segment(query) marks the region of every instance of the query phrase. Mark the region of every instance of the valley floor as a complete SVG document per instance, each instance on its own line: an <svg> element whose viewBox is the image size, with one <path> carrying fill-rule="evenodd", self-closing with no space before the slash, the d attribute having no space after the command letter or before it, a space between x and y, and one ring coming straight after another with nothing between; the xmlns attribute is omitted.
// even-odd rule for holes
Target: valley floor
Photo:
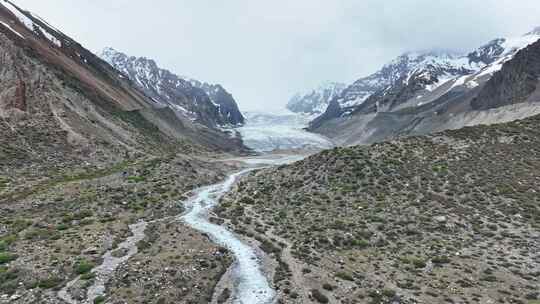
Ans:
<svg viewBox="0 0 540 304"><path fill-rule="evenodd" d="M53 172L46 173L47 177L35 182L26 182L28 174L4 176L0 182L0 297L0 303L63 303L56 294L71 280L78 278L67 291L76 302L86 299L86 290L98 279L92 269L102 264L105 252L120 259L133 254L127 263L122 263L106 282L107 303L168 303L180 301L184 303L206 303L210 301L216 284L232 263L232 258L226 250L214 244L204 235L190 228L176 218L185 210L179 202L187 199L186 193L201 186L222 181L229 172L239 169L235 162L215 162L212 156L197 156L172 155L164 158L147 158L124 162L101 169L72 168L73 176L57 175ZM142 220L148 223L141 240L133 246L136 252L129 252L131 248L120 246L132 233L129 226ZM90 303L100 303L102 297L92 297Z"/></svg>

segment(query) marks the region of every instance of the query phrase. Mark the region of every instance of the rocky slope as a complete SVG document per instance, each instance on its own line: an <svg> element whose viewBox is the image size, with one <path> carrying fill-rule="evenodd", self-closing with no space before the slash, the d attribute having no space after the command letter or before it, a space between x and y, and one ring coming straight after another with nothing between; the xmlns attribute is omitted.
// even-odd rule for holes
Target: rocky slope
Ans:
<svg viewBox="0 0 540 304"><path fill-rule="evenodd" d="M226 197L219 212L237 232L258 239L268 253L274 255L279 262L273 280L283 303L537 303L540 298L538 291L540 275L540 197L535 190L540 186L537 172L540 168L540 115L525 120L496 125L470 127L459 130L371 145L328 150L291 165L261 171L253 174L241 182L233 193Z"/></svg>
<svg viewBox="0 0 540 304"><path fill-rule="evenodd" d="M329 82L321 85L317 88L307 93L297 93L288 103L286 108L295 113L313 115L319 115L325 112L330 102L335 98L341 95L342 91L345 89L346 85L342 83Z"/></svg>
<svg viewBox="0 0 540 304"><path fill-rule="evenodd" d="M240 112L234 98L220 85L213 85L195 80L180 77L167 70L158 67L155 61L148 58L128 56L111 48L105 48L99 56L102 58L130 79L135 85L149 96L160 106L168 106L182 112L193 120L214 128L218 126L237 126L244 124L244 118Z"/></svg>
<svg viewBox="0 0 540 304"><path fill-rule="evenodd" d="M129 226L141 220L148 222L147 230L132 263L124 263L117 277L111 277L106 288L130 303L167 302L183 299L187 302L207 299L212 296L214 286L232 261L226 252L195 231L170 218L183 212L177 202L185 198L184 193L205 184L215 183L237 167L214 161L226 151L242 151L241 141L226 134L193 121L180 111L159 105L111 66L38 17L17 7L8 1L0 1L0 303L64 303L58 296L58 291L75 278L80 278L68 291L75 300L85 298L85 290L97 280L91 270L103 262L103 254L108 252L120 258L128 254L118 245L131 235ZM196 259L191 248L176 246L179 238L197 250ZM162 272L165 264L190 271L177 272L172 269ZM143 281L147 284L159 285L159 289L140 288ZM104 299L100 298L93 303L102 303Z"/></svg>
<svg viewBox="0 0 540 304"><path fill-rule="evenodd" d="M497 85L487 85L494 75L508 74L510 78L521 71L516 69L512 72L507 69L500 71L502 67L518 60L515 56L521 50L540 39L540 32L536 30L520 37L494 40L467 55L450 55L445 53L407 54L398 58L381 70L390 72L381 74L390 76L374 79L383 84L381 88L367 96L363 93L355 94L357 84L353 84L343 92L353 91L348 97L345 95L332 101L327 111L312 123L310 129L336 139L340 144L367 143L409 134L423 134L447 128L451 116L459 116L452 128L468 125L473 121L481 123L480 114L485 123L517 119L511 115L505 118L501 116L499 111L496 118L490 113L479 113L475 110L486 110L496 108L475 106L479 101L472 102L480 91L490 90L502 99L508 97L489 89ZM352 107L342 106L344 100L357 100ZM506 100L498 105L510 105L516 102ZM533 94L532 86L529 81L528 93ZM534 49L527 52L534 56ZM423 120L430 122L422 125Z"/></svg>
<svg viewBox="0 0 540 304"><path fill-rule="evenodd" d="M218 84L211 84L192 79L188 80L192 85L196 87L204 90L209 97L213 104L217 106L221 117L218 120L220 125L242 126L245 122L245 118L239 109L237 104L233 96L224 88Z"/></svg>

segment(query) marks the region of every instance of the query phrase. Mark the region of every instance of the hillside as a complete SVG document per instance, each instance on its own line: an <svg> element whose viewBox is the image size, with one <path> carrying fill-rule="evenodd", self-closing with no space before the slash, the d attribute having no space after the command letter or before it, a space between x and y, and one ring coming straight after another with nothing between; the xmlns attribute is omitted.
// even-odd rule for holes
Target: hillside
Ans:
<svg viewBox="0 0 540 304"><path fill-rule="evenodd" d="M229 219L228 225L239 233L259 240L264 250L275 255L279 263L273 278L283 303L307 303L311 301L325 303L434 303L533 303L540 298L538 292L540 268L540 212L538 195L540 162L540 115L525 120L489 126L478 126L372 145L328 150L291 165L260 171L243 180L231 195L225 198L219 213Z"/></svg>
<svg viewBox="0 0 540 304"><path fill-rule="evenodd" d="M174 288L174 293L164 293L159 302L182 299L187 302L211 299L215 285L232 262L230 255L203 236L172 218L184 210L177 202L186 198L184 194L202 185L217 182L237 167L214 161L229 152L236 153L244 150L241 140L193 121L175 109L156 106L154 101L107 63L35 15L2 0L0 8L0 303L67 303L58 298L65 291L75 300L87 300L86 291L108 278L108 287L117 299L134 303L147 303L154 299L159 288ZM122 265L122 269L105 278L90 271L103 262L106 253L116 259L131 258L137 263ZM155 271L172 265L190 272L160 274ZM134 244L121 245L132 233L142 239ZM190 245L180 248L174 245L179 239ZM156 288L142 288L143 280L146 286L152 281ZM197 258L193 259L192 249L197 249Z"/></svg>

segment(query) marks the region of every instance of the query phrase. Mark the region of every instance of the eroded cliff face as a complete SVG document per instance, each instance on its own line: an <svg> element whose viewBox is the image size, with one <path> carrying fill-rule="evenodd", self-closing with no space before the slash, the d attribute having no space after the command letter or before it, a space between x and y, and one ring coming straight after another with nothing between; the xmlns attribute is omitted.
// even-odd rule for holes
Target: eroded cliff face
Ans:
<svg viewBox="0 0 540 304"><path fill-rule="evenodd" d="M0 41L0 75L1 79L0 86L1 90L0 101L0 117L8 117L10 112L17 110L21 112L26 112L27 107L26 98L26 82L21 78L23 71L19 68L18 68L12 55L15 49L9 43L9 39L2 34Z"/></svg>
<svg viewBox="0 0 540 304"><path fill-rule="evenodd" d="M107 63L88 51L78 43L43 21L3 0L0 4L0 121L4 131L0 137L3 152L12 155L32 155L35 159L27 158L26 163L41 163L48 158L57 159L53 163L68 161L114 162L134 154L158 154L187 150L186 145L203 150L239 151L243 149L242 141L225 133L194 122L175 109L158 107L153 101Z"/></svg>
<svg viewBox="0 0 540 304"><path fill-rule="evenodd" d="M505 64L499 72L495 73L480 92L477 97L472 100L471 104L474 110L485 110L518 103L538 101L538 93L540 73L540 40L517 53L513 59Z"/></svg>
<svg viewBox="0 0 540 304"><path fill-rule="evenodd" d="M50 65L40 62L38 55L22 49L5 35L0 34L0 57L2 61L0 68L1 81L0 86L0 116L5 127L11 131L0 138L4 147L13 146L16 150L24 149L37 157L80 158L95 157L99 154L112 161L116 159L119 151L131 152L144 149L145 142L142 135L135 129L115 117L114 112L119 113L123 111L121 107L112 103L104 105L92 101L94 97L88 97L78 84L78 82L65 71L51 69ZM14 134L15 139L7 134Z"/></svg>

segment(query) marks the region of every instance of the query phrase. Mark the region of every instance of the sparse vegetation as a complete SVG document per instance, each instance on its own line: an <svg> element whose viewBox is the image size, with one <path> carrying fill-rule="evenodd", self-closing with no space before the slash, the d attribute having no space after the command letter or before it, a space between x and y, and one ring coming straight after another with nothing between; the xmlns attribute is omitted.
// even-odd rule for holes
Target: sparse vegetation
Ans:
<svg viewBox="0 0 540 304"><path fill-rule="evenodd" d="M342 282L331 292L343 295L345 304L367 295L373 303L386 303L396 296L433 303L454 301L477 302L484 301L526 303L525 295L516 290L529 290L540 270L536 252L540 252L539 243L534 241L540 234L540 197L533 189L540 188L538 176L540 169L540 116L535 116L521 121L491 126L480 126L448 131L430 136L414 137L368 146L337 148L320 153L292 165L269 169L254 174L240 182L237 192L226 197L220 212L240 233L276 235L291 244L291 254L311 273L303 273L309 279L315 281L332 276ZM461 287L457 294L448 292L453 283ZM277 281L283 285L291 279L290 275ZM390 284L401 288L379 288ZM318 284L328 291L326 281ZM532 266L526 272L520 265ZM357 292L343 293L351 288ZM242 220L235 220L241 214Z"/></svg>

